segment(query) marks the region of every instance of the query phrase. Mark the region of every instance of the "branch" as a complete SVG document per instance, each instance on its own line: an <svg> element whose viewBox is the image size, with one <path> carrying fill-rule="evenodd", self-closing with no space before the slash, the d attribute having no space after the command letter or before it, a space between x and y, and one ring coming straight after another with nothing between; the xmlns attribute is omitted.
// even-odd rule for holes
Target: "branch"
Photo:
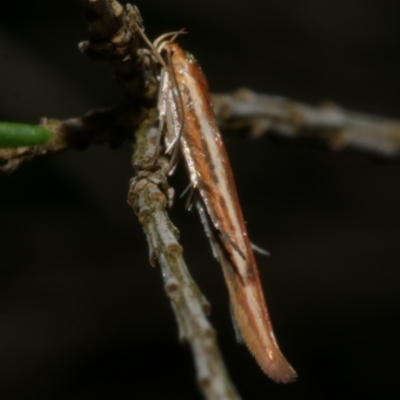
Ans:
<svg viewBox="0 0 400 400"><path fill-rule="evenodd" d="M95 144L109 143L112 148L119 146L128 136L139 122L136 111L121 105L120 107L91 111L81 118L74 118L63 121L43 118L40 125L53 133L52 138L43 144L29 147L23 147L4 149L0 149L0 172L11 173L26 161L30 161L38 156L57 153L70 148L82 149L91 144Z"/></svg>
<svg viewBox="0 0 400 400"><path fill-rule="evenodd" d="M341 150L348 147L354 149L378 154L384 156L400 156L400 121L346 111L333 104L325 104L314 107L282 97L257 94L244 88L231 94L221 95L213 94L214 109L221 126L234 129L250 128L252 137L258 137L270 131L282 136L302 138L318 138L326 142L332 150Z"/></svg>
<svg viewBox="0 0 400 400"><path fill-rule="evenodd" d="M190 344L193 354L196 368L198 384L206 399L213 400L236 400L240 398L231 382L221 356L216 340L216 333L206 317L210 310L210 306L206 299L190 276L182 256L183 250L178 241L179 232L169 219L166 208L172 201L172 195L167 183L166 174L169 164L168 160L161 158L154 162L158 149L157 138L159 129L153 126L158 113L154 110L153 115L141 126L136 135L136 150L132 161L137 172L131 183L128 200L143 227L149 245L151 265L160 266L164 282L164 288L170 300L178 323L180 341L186 341Z"/></svg>

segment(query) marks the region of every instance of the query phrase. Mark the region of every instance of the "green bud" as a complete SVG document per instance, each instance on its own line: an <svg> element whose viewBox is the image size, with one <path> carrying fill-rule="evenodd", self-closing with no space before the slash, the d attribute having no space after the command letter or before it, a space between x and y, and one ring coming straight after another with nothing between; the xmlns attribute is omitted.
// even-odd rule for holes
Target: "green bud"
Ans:
<svg viewBox="0 0 400 400"><path fill-rule="evenodd" d="M0 122L0 148L6 148L23 147L32 146L48 141L52 137L52 133L41 126L9 122Z"/></svg>

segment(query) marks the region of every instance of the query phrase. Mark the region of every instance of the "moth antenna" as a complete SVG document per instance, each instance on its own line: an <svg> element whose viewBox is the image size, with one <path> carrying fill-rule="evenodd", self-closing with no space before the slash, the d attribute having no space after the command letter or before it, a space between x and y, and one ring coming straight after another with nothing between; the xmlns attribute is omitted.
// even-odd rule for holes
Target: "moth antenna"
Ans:
<svg viewBox="0 0 400 400"><path fill-rule="evenodd" d="M182 131L182 127L181 127L177 137L174 145L172 154L170 160L170 170L169 175L172 175L173 171L175 168L179 154L179 150L180 146L179 141Z"/></svg>
<svg viewBox="0 0 400 400"><path fill-rule="evenodd" d="M200 217L201 223L202 223L205 230L206 235L210 242L211 247L214 258L216 258L219 262L219 257L217 249L215 243L215 239L210 222L209 218L207 216L205 208L198 196L195 197L198 197L194 199L194 203L198 211ZM230 304L231 306L231 301Z"/></svg>
<svg viewBox="0 0 400 400"><path fill-rule="evenodd" d="M188 188L192 190L189 191L189 194L187 200L185 204L185 208L189 211L191 211L192 208L194 203L194 197L195 191L193 187Z"/></svg>
<svg viewBox="0 0 400 400"><path fill-rule="evenodd" d="M172 37L167 41L172 42L176 39L176 37L182 34L186 34L187 33L185 29L186 28L180 29L182 30L166 33L160 36L153 42L153 46L161 52L161 51L163 47L162 42L166 40L168 37ZM161 48L158 47L162 46L161 47ZM161 46L160 44L161 42Z"/></svg>
<svg viewBox="0 0 400 400"><path fill-rule="evenodd" d="M189 183L188 185L183 191L180 195L179 198L183 198L189 191L192 187L192 183Z"/></svg>
<svg viewBox="0 0 400 400"><path fill-rule="evenodd" d="M165 151L165 154L167 154L171 153L171 150L173 150L177 143L178 137L176 137L167 148Z"/></svg>
<svg viewBox="0 0 400 400"><path fill-rule="evenodd" d="M153 55L157 60L163 67L166 67L166 65L160 54L160 53L158 50L148 38L144 32L144 30L137 24L136 26L137 30L144 41L147 44L151 50Z"/></svg>

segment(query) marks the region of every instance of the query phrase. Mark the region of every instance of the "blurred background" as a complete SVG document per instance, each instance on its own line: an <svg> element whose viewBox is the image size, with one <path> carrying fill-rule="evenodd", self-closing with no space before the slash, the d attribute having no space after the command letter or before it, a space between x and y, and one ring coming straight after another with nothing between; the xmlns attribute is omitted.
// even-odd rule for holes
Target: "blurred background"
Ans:
<svg viewBox="0 0 400 400"><path fill-rule="evenodd" d="M224 132L251 240L272 252L270 258L257 257L272 320L281 348L300 375L297 384L278 386L265 377L244 346L236 345L230 317L228 299L220 268L213 257L196 213L184 211L185 199L177 199L170 215L180 230L189 269L212 305L211 317L230 373L243 399L344 399L383 399L396 397L399 373L400 237L400 164L352 151L330 152L322 143L285 140L272 135L253 141L237 132ZM195 380L190 349L178 343L176 324L163 288L160 272L149 265L147 245L138 222L126 202L128 182L133 173L130 161L133 148L128 143L116 150L100 147L65 153L26 164L11 176L0 176L0 398L5 399L201 399ZM269 0L226 1L141 0L135 3L141 11L149 38L185 27L189 33L178 41L199 60L214 92L230 92L244 86L258 92L282 95L312 104L329 100L351 110L400 119L400 3L396 0L318 0L289 1ZM0 119L36 123L43 116L61 118L79 116L91 109L116 104L122 96L109 68L82 57L76 44L89 36L79 0L24 0L2 4L0 15ZM189 178L181 168L171 181L178 193L186 187Z"/></svg>

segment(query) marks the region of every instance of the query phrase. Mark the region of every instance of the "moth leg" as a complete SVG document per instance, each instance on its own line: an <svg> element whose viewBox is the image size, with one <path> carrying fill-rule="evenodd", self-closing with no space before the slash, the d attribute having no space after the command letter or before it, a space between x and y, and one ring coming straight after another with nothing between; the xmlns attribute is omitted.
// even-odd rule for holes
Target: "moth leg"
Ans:
<svg viewBox="0 0 400 400"><path fill-rule="evenodd" d="M212 225L205 209L200 199L195 200L195 205L197 209L207 237L209 240L214 258L216 258L220 262L220 258L217 249L216 244L216 240L215 236L213 232Z"/></svg>
<svg viewBox="0 0 400 400"><path fill-rule="evenodd" d="M215 223L212 215L210 215L199 195L195 200L195 204L199 212L201 221L205 229L206 235L209 239L214 257L226 268L228 268L234 272L239 278L244 287L246 284L245 278L243 278L236 266L231 260L231 256L226 244L228 243L233 247L233 251L237 251L240 256L245 260L245 256L233 239Z"/></svg>
<svg viewBox="0 0 400 400"><path fill-rule="evenodd" d="M221 240L230 244L233 248L241 257L241 258L245 260L246 258L244 254L239 247L234 241L228 233L223 230L219 228L218 231L219 232L221 236Z"/></svg>
<svg viewBox="0 0 400 400"><path fill-rule="evenodd" d="M185 204L185 208L190 211L191 210L195 200L194 201L195 193L195 189L194 187L190 185L190 187L188 187L189 191L189 196L188 194L187 200Z"/></svg>
<svg viewBox="0 0 400 400"><path fill-rule="evenodd" d="M179 155L180 143L178 139L180 138L178 137L174 140L172 154L171 156L169 166L169 170L168 174L171 175L172 175L176 168Z"/></svg>
<svg viewBox="0 0 400 400"><path fill-rule="evenodd" d="M265 249L251 242L251 247L253 251L261 255L266 256L271 256L271 253Z"/></svg>

